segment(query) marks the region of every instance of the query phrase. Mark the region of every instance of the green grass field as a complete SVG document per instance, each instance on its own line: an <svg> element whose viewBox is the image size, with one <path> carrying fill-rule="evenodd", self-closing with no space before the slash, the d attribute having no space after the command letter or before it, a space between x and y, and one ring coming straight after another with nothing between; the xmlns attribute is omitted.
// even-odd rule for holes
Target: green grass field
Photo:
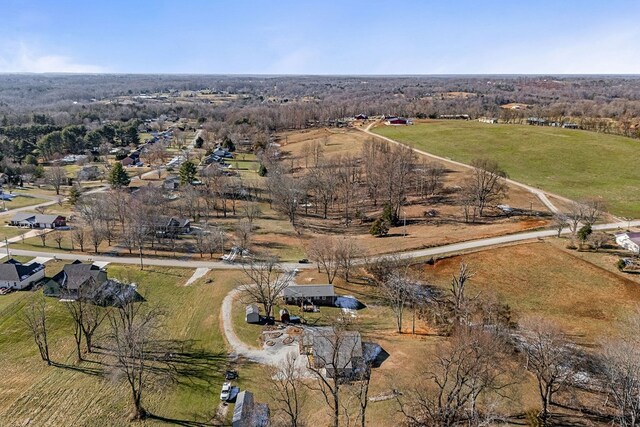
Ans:
<svg viewBox="0 0 640 427"><path fill-rule="evenodd" d="M8 210L30 206L36 205L50 201L51 200L31 196L23 195L19 195L10 201L0 201L0 208L4 207Z"/></svg>
<svg viewBox="0 0 640 427"><path fill-rule="evenodd" d="M640 193L636 190L640 177L640 169L636 164L636 156L640 147L640 141L624 137L577 130L522 125L490 124L460 121L435 121L402 127L380 127L373 130L377 133L408 144L431 153L466 163L482 157L496 160L507 172L512 179L574 199L590 197L601 197L606 200L612 213L623 216L640 217Z"/></svg>
<svg viewBox="0 0 640 427"><path fill-rule="evenodd" d="M126 417L130 407L128 390L122 382L116 381L105 372L105 359L98 354L85 356L88 360L79 364L75 363L72 324L63 304L54 299L47 299L47 311L49 315L49 338L52 357L57 366L47 367L39 358L36 347L21 319L21 312L33 292L16 292L0 297L0 372L4 373L0 391L0 425L42 425L123 426L130 425ZM213 283L207 284L200 281L192 286L183 285L194 271L190 269L150 267L144 272L132 267L112 264L106 268L110 276L138 283L149 303L161 305L166 312L164 339L184 343L183 354L190 354L188 366L178 377L178 383L171 383L146 391L143 396L144 405L158 418L145 421L140 425L209 425L219 403L218 394L223 379L221 373L227 365L225 345L219 325L220 304L223 298L232 287L239 273L219 271L211 275Z"/></svg>

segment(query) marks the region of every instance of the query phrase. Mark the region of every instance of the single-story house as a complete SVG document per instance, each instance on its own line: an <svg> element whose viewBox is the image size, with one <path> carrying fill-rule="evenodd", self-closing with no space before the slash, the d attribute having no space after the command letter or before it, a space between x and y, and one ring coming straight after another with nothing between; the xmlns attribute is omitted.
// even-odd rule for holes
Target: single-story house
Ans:
<svg viewBox="0 0 640 427"><path fill-rule="evenodd" d="M395 118L391 118L386 121L387 126L388 125L408 125L412 124L412 121L406 118L401 118L397 117Z"/></svg>
<svg viewBox="0 0 640 427"><path fill-rule="evenodd" d="M9 222L9 225L20 227L41 229L48 228L53 229L66 226L66 217L58 215L50 215L31 213L21 212L14 215Z"/></svg>
<svg viewBox="0 0 640 427"><path fill-rule="evenodd" d="M66 264L60 272L46 282L44 286L44 294L48 296L59 296L63 294L67 297L77 297L79 289L88 284L102 285L108 280L106 271L95 265L83 263L77 260L70 264Z"/></svg>
<svg viewBox="0 0 640 427"><path fill-rule="evenodd" d="M357 120L367 120L368 118L369 117L365 114L359 114L354 117L356 121Z"/></svg>
<svg viewBox="0 0 640 427"><path fill-rule="evenodd" d="M360 333L356 331L337 331L331 327L318 327L316 328L305 328L301 339L299 343L300 353L309 356L309 362L310 366L316 369L324 369L326 376L332 378L336 376L343 378L348 378L352 377L364 368L364 358L363 345Z"/></svg>
<svg viewBox="0 0 640 427"><path fill-rule="evenodd" d="M482 117L478 119L479 122L493 124L497 124L499 119L495 118Z"/></svg>
<svg viewBox="0 0 640 427"><path fill-rule="evenodd" d="M213 151L212 155L217 156L223 158L233 158L233 155L229 152L226 150L219 148L217 148L217 149Z"/></svg>
<svg viewBox="0 0 640 427"><path fill-rule="evenodd" d="M190 220L185 218L165 217L160 217L153 228L153 233L154 231L157 235L166 236L174 236L191 233Z"/></svg>
<svg viewBox="0 0 640 427"><path fill-rule="evenodd" d="M128 156L121 160L121 164L124 166L131 166L135 165L138 161L138 160L131 157L132 156Z"/></svg>
<svg viewBox="0 0 640 427"><path fill-rule="evenodd" d="M7 288L19 290L23 289L35 283L44 278L45 266L42 264L34 262L27 265L25 265L13 259L8 260L0 265L0 288Z"/></svg>
<svg viewBox="0 0 640 427"><path fill-rule="evenodd" d="M625 249L635 253L640 254L640 232L628 232L626 233L616 234L615 239L617 244Z"/></svg>
<svg viewBox="0 0 640 427"><path fill-rule="evenodd" d="M232 427L268 427L270 415L269 410L268 404L256 403L251 392L244 390L237 395L232 421Z"/></svg>
<svg viewBox="0 0 640 427"><path fill-rule="evenodd" d="M254 304L251 304L246 306L246 314L245 319L247 323L259 323L260 321L260 314L258 306Z"/></svg>
<svg viewBox="0 0 640 427"><path fill-rule="evenodd" d="M336 295L332 284L327 285L290 285L283 289L283 299L285 304L300 305L307 303L317 305L334 306L336 299Z"/></svg>

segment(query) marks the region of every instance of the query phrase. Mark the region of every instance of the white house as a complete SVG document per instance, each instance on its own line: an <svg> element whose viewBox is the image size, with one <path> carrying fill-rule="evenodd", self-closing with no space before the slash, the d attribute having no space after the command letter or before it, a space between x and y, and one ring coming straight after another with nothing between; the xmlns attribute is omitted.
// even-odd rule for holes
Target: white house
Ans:
<svg viewBox="0 0 640 427"><path fill-rule="evenodd" d="M24 265L17 261L11 259L0 265L0 288L6 288L20 290L25 288L35 283L44 278L45 265L34 262L28 265Z"/></svg>
<svg viewBox="0 0 640 427"><path fill-rule="evenodd" d="M616 235L616 243L620 246L626 249L635 253L640 253L640 232L629 232Z"/></svg>

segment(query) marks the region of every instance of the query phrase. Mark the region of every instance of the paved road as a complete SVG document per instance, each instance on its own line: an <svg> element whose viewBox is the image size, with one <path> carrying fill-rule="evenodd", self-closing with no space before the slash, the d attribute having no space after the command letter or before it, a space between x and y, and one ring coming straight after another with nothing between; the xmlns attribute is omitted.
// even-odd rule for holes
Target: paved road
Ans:
<svg viewBox="0 0 640 427"><path fill-rule="evenodd" d="M449 254L462 251L479 249L516 242L520 242L553 236L557 234L557 230L541 230L475 240L423 249L404 252L396 255L406 259ZM62 260L72 260L109 262L123 264L140 265L140 257L127 257L65 253L61 253L42 251L14 250L10 249L12 254L18 256L47 257L55 257ZM160 258L150 258L144 257L143 262L145 266L160 266L194 268L223 269L243 269L241 264L218 261ZM593 230L623 230L629 227L640 227L640 220L628 221L594 225ZM315 268L315 264L283 263L282 268L286 270ZM369 260L382 259L390 255L382 255L377 257L370 258ZM561 234L569 234L570 230L566 227ZM360 265L367 261L359 260Z"/></svg>
<svg viewBox="0 0 640 427"><path fill-rule="evenodd" d="M59 203L59 201L64 201L68 199L62 196L40 195L35 193L31 193L34 197L50 199L50 201L35 205L27 206L13 209L2 212L0 212L0 216L8 215L12 215L18 212L29 211L34 211L36 208L50 206ZM92 194L103 191L107 190L110 186L106 185L88 191L83 194Z"/></svg>
<svg viewBox="0 0 640 427"><path fill-rule="evenodd" d="M550 212L555 213L559 212L559 210L549 199L546 195L549 195L566 202L572 202L571 200L561 196L547 192L511 179L505 180L510 184L525 189L533 194L548 208ZM443 157L432 154L425 151L414 148L412 148L414 152L440 161L468 169L472 169L473 167L467 164L459 162ZM370 135L398 145L407 145L400 142L384 136L371 132L371 127L377 122L373 122L365 128L355 128Z"/></svg>

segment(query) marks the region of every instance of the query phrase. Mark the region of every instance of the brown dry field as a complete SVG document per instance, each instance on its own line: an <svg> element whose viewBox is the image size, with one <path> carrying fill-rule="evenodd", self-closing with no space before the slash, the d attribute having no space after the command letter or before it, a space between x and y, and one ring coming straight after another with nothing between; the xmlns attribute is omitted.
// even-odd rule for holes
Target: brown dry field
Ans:
<svg viewBox="0 0 640 427"><path fill-rule="evenodd" d="M566 239L550 239L546 241L516 245L437 260L434 266L422 265L417 270L424 280L440 286L446 287L461 261L467 262L476 275L469 281L470 291L489 296L494 295L502 302L509 305L517 318L529 315L541 316L556 322L578 343L588 346L597 345L600 340L606 337L618 321L622 321L640 307L640 290L638 278L612 270L614 266L605 269L605 264L613 264L614 257L609 254L581 252L566 250L561 246L568 244Z"/></svg>
<svg viewBox="0 0 640 427"><path fill-rule="evenodd" d="M322 233L346 234L355 239L364 247L369 255L419 249L468 240L492 237L545 227L549 224L549 213L545 206L532 194L518 187L510 186L507 198L504 203L523 211L526 215L507 217L494 210L489 210L487 216L477 223L469 224L464 222L461 207L452 204L452 196L448 195L424 200L411 200L411 204L405 207L406 217L406 238L404 225L390 229L388 237L376 238L368 234L369 224L354 221L349 228L345 227L340 217L335 214L325 221L319 217L300 217L299 221L305 237L310 238ZM301 154L304 144L316 142L323 144L325 157L359 154L365 141L371 137L359 131L351 129L314 129L310 130L282 133L280 140L283 152L289 156L285 161L292 161L302 170L306 164ZM448 170L444 182L445 188L454 189L460 185L468 169L453 165L445 164ZM366 212L370 219L380 214L383 207L368 206ZM434 209L438 212L436 217L425 219L424 212ZM535 214L529 217L531 211Z"/></svg>

